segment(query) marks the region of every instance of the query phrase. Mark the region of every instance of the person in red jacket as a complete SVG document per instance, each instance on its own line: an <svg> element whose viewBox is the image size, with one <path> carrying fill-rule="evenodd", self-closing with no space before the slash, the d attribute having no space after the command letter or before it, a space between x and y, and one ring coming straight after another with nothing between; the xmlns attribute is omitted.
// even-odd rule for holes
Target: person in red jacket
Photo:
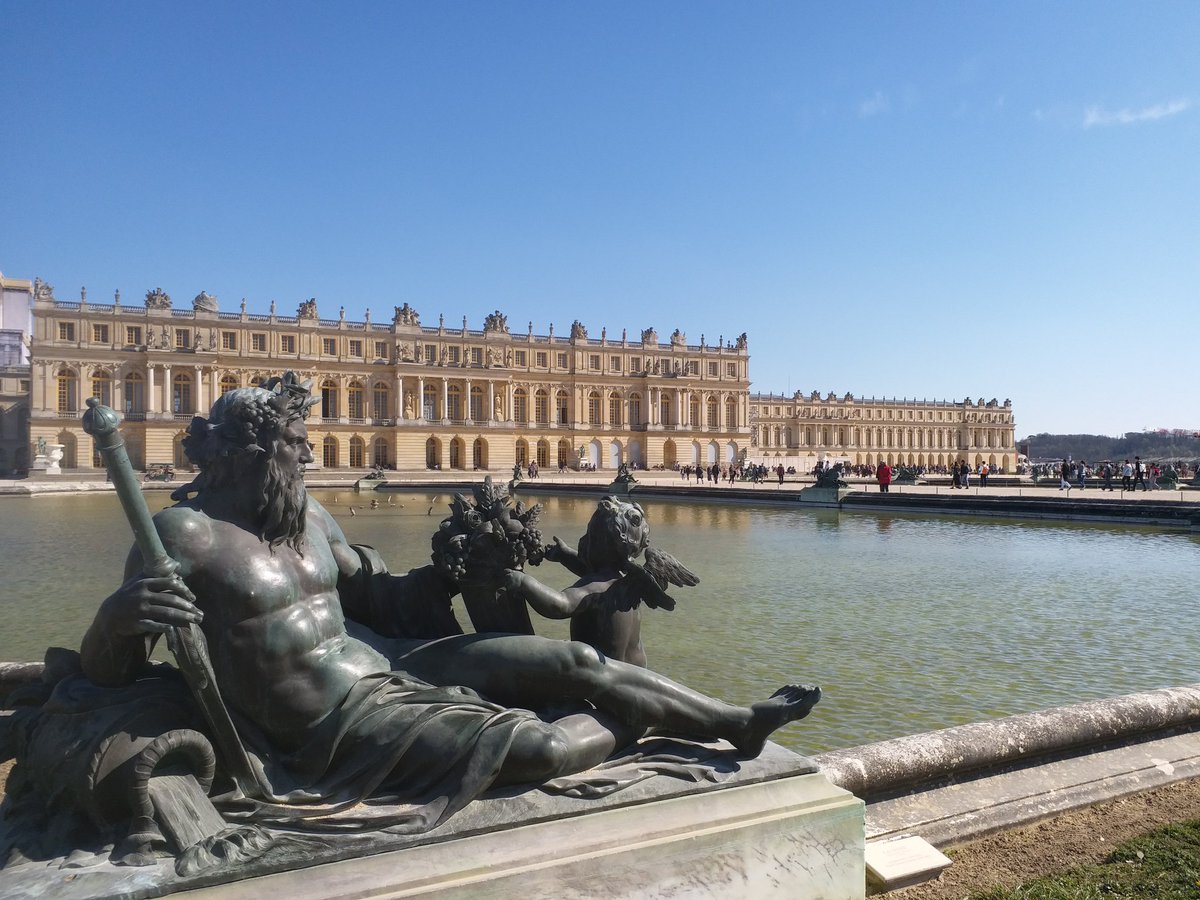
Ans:
<svg viewBox="0 0 1200 900"><path fill-rule="evenodd" d="M890 484L892 477L892 470L886 461L881 461L878 467L876 475L880 488L880 493L888 493Z"/></svg>

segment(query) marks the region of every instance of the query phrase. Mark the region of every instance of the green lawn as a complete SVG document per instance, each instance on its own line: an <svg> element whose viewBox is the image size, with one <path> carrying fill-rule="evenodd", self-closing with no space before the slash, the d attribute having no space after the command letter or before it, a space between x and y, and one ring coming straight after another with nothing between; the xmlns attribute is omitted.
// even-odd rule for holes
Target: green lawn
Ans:
<svg viewBox="0 0 1200 900"><path fill-rule="evenodd" d="M1151 832L1119 846L1103 863L1076 868L1065 873L1028 882L1011 889L996 889L974 894L971 900L1108 900L1156 900L1160 898L1200 898L1200 819Z"/></svg>

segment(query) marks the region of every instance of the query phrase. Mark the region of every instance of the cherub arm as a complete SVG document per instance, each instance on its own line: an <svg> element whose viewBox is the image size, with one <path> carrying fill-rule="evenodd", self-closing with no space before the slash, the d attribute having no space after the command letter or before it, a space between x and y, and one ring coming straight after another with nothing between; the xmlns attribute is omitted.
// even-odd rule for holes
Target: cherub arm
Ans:
<svg viewBox="0 0 1200 900"><path fill-rule="evenodd" d="M559 592L521 571L508 569L503 578L503 588L514 593L526 601L536 612L547 618L560 619L569 618L590 605L594 592L585 587L576 585Z"/></svg>
<svg viewBox="0 0 1200 900"><path fill-rule="evenodd" d="M587 567L578 552L564 544L561 539L555 536L552 544L545 546L545 558L553 562L558 562L578 577L583 578L590 574Z"/></svg>

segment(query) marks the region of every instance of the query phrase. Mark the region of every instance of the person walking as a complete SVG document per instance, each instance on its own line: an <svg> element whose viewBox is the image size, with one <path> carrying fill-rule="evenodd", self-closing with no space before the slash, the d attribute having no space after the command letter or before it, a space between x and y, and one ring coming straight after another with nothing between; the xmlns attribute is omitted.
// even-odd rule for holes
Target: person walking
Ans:
<svg viewBox="0 0 1200 900"><path fill-rule="evenodd" d="M892 478L892 470L886 461L880 461L876 474L881 493L890 493L889 489Z"/></svg>
<svg viewBox="0 0 1200 900"><path fill-rule="evenodd" d="M1081 460L1077 467L1077 476L1079 488L1083 491L1086 487L1086 480L1087 470L1086 461Z"/></svg>
<svg viewBox="0 0 1200 900"><path fill-rule="evenodd" d="M1149 491L1149 487L1146 480L1146 468L1139 456L1135 456L1134 461L1134 480L1132 489L1135 493L1139 482L1142 486L1144 491Z"/></svg>
<svg viewBox="0 0 1200 900"><path fill-rule="evenodd" d="M980 488L986 488L987 484L987 480L990 473L990 466L985 462L981 465L980 472Z"/></svg>
<svg viewBox="0 0 1200 900"><path fill-rule="evenodd" d="M1065 489L1069 492L1071 485L1070 479L1072 474L1071 467L1069 460L1064 459L1061 465L1060 472L1060 491Z"/></svg>
<svg viewBox="0 0 1200 900"><path fill-rule="evenodd" d="M1113 465L1110 461L1106 461L1103 466L1102 470L1103 484L1101 490L1113 491Z"/></svg>
<svg viewBox="0 0 1200 900"><path fill-rule="evenodd" d="M1122 492L1131 490L1133 474L1133 466L1127 458L1123 463L1122 472Z"/></svg>

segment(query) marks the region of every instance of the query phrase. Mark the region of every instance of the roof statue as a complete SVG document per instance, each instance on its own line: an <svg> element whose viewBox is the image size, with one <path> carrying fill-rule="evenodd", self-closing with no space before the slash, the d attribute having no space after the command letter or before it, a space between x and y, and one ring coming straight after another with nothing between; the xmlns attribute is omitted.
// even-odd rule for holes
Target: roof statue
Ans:
<svg viewBox="0 0 1200 900"><path fill-rule="evenodd" d="M587 340L588 334L586 327L577 319L572 322L570 336L571 340Z"/></svg>
<svg viewBox="0 0 1200 900"><path fill-rule="evenodd" d="M202 291L193 299L193 309L198 311L215 312L219 312L219 307L218 298Z"/></svg>
<svg viewBox="0 0 1200 900"><path fill-rule="evenodd" d="M301 302L298 307L297 314L297 318L303 320L318 320L318 315L317 302L315 298L311 298Z"/></svg>
<svg viewBox="0 0 1200 900"><path fill-rule="evenodd" d="M161 288L156 287L145 294L145 305L147 309L164 310L172 308L172 302L170 296L164 292Z"/></svg>
<svg viewBox="0 0 1200 900"><path fill-rule="evenodd" d="M497 310L485 317L484 330L487 333L499 333L508 334L507 317L498 310Z"/></svg>
<svg viewBox="0 0 1200 900"><path fill-rule="evenodd" d="M420 326L420 320L419 314L406 302L402 306L394 308L393 324L403 326Z"/></svg>

